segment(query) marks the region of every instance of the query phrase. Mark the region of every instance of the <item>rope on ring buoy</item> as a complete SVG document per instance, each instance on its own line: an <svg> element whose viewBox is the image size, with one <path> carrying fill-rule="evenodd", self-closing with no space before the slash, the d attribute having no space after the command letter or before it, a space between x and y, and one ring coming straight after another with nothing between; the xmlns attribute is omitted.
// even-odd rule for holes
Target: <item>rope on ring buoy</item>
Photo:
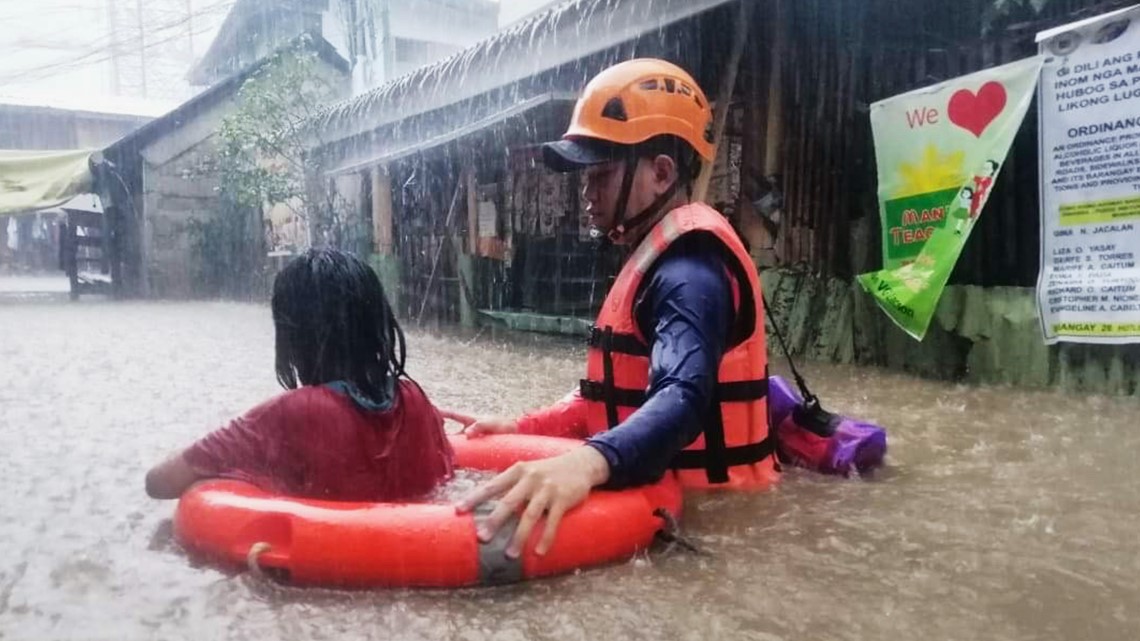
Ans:
<svg viewBox="0 0 1140 641"><path fill-rule="evenodd" d="M258 563L258 558L263 554L273 549L268 543L259 541L252 544L247 554L246 561L248 570L254 575L259 578L264 578L265 574L263 570Z"/></svg>
<svg viewBox="0 0 1140 641"><path fill-rule="evenodd" d="M672 550L673 546L678 546L691 553L701 556L711 556L710 554L702 550L685 537L680 534L680 526L675 516L665 508L657 508L652 514L661 519L664 523L664 527L657 532L657 537L668 544L666 553Z"/></svg>

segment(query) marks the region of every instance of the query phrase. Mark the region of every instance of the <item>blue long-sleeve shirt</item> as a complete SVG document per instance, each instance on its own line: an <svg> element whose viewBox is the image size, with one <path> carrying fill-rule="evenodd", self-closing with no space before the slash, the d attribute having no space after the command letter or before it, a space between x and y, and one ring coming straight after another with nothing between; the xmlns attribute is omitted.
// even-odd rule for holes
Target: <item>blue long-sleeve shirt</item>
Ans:
<svg viewBox="0 0 1140 641"><path fill-rule="evenodd" d="M605 487L613 489L654 482L663 476L674 456L699 436L713 395L720 360L726 348L735 317L732 288L722 255L714 241L697 236L681 239L669 248L643 280L634 310L639 329L651 347L649 382L646 402L617 427L594 436L587 442L606 458L610 468L610 478Z"/></svg>

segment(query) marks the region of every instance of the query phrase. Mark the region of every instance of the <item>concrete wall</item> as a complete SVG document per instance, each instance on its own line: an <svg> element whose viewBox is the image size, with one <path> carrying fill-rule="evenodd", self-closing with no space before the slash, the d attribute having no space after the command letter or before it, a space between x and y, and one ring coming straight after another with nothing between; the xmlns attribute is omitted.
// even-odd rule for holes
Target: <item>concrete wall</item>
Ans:
<svg viewBox="0 0 1140 641"><path fill-rule="evenodd" d="M423 66L445 58L462 50L461 46L453 44L434 42L396 37L395 42L395 62L393 68L393 77L399 77L407 74Z"/></svg>
<svg viewBox="0 0 1140 641"><path fill-rule="evenodd" d="M548 9L560 3L563 0L513 0L508 3L501 3L499 18L500 28L508 26L520 20L526 19L541 11Z"/></svg>
<svg viewBox="0 0 1140 641"><path fill-rule="evenodd" d="M257 13L240 28L236 38L226 43L217 59L211 59L211 66L194 70L194 84L202 86L212 85L257 62L303 32L310 31L324 32L321 15L318 11L276 10Z"/></svg>
<svg viewBox="0 0 1140 641"><path fill-rule="evenodd" d="M218 49L210 60L210 66L198 70L194 77L197 84L212 84L255 62L286 42L304 32L320 33L354 69L354 93L362 93L386 81L384 59L383 8L389 7L388 24L392 37L401 43L391 70L394 77L447 56L494 34L498 27L498 4L487 0L417 0L413 3L394 0L326 0L267 6L241 18L226 36L225 46Z"/></svg>
<svg viewBox="0 0 1140 641"><path fill-rule="evenodd" d="M203 164L216 148L213 138L226 116L236 108L236 100L232 95L208 107L187 115L177 123L172 123L169 131L140 150L142 166L142 256L147 296L154 298L190 298L199 293L195 285L198 272L190 230L195 220L204 220L213 214L219 205L215 188L220 184L216 178L202 175Z"/></svg>
<svg viewBox="0 0 1140 641"><path fill-rule="evenodd" d="M498 27L498 8L494 3L483 0L420 0L416 2L399 2L390 0L391 14L390 21L393 37L448 44L465 48L495 33Z"/></svg>
<svg viewBox="0 0 1140 641"><path fill-rule="evenodd" d="M140 152L143 168L142 204L143 222L142 248L148 296L154 298L188 298L213 293L203 291L196 278L200 272L190 231L196 220L203 220L217 213L219 206L217 191L218 179L202 173L204 163L215 150L215 136L226 117L238 107L236 95L230 95L194 112L182 115L179 121L169 123L169 130L145 146ZM344 97L349 80L329 65L321 65L320 72L329 83L330 101Z"/></svg>
<svg viewBox="0 0 1140 641"><path fill-rule="evenodd" d="M1140 395L1140 345L1104 346L1069 344L1047 346L1043 343L1033 288L950 286L945 291L925 340L918 343L897 328L858 285L835 279L822 279L785 269L769 269L761 274L768 300L769 350L773 358L782 358L771 324L778 323L794 355L807 359L888 367L925 377L979 384L1005 384L1035 388L1056 387L1073 391L1117 395Z"/></svg>
<svg viewBox="0 0 1140 641"><path fill-rule="evenodd" d="M364 93L390 80L437 61L493 35L498 29L499 4L485 0L418 0L414 2L399 2L395 0L341 0L355 3L360 22L357 35L360 48L353 72L353 94ZM388 23L394 42L391 52L394 56L389 76L385 75L382 10L386 3L390 11ZM341 21L344 8L331 1L329 10L324 15L325 24Z"/></svg>
<svg viewBox="0 0 1140 641"><path fill-rule="evenodd" d="M143 195L145 216L144 253L151 297L173 299L190 298L202 293L197 285L198 268L191 229L195 221L204 221L214 214L219 205L216 190L220 183L216 177L201 174L201 165L214 150L214 143L207 137L176 158L162 164L155 165L144 163Z"/></svg>

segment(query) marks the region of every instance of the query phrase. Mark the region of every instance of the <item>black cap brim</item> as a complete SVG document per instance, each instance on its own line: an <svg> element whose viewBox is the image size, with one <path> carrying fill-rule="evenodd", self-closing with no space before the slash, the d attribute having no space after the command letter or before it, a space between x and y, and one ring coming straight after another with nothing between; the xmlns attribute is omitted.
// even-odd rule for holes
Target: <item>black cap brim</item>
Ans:
<svg viewBox="0 0 1140 641"><path fill-rule="evenodd" d="M588 138L575 138L546 143L542 146L544 164L553 171L561 173L570 172L622 159L621 147L614 144Z"/></svg>

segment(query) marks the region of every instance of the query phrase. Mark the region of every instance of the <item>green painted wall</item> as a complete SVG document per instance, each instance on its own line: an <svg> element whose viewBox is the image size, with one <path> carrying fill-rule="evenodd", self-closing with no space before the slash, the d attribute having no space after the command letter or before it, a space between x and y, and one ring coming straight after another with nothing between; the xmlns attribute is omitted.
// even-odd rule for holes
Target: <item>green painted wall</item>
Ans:
<svg viewBox="0 0 1140 641"><path fill-rule="evenodd" d="M400 303L401 290L400 283L400 266L398 258L394 255L388 255L372 253L369 258L369 263L378 276L392 308L398 315L401 308Z"/></svg>
<svg viewBox="0 0 1140 641"><path fill-rule="evenodd" d="M925 341L917 342L895 327L858 285L834 279L825 280L784 269L770 269L761 274L771 308L768 313L769 326L778 321L793 354L812 360L883 366L927 377L976 383L1005 384L1029 387L1058 387L1069 390L1116 395L1140 394L1140 345L1110 346L1065 344L1048 347L1042 341L1034 293L1031 288L948 286ZM769 348L774 358L779 349L775 336L769 333Z"/></svg>
<svg viewBox="0 0 1140 641"><path fill-rule="evenodd" d="M1031 288L955 286L947 287L924 342L915 341L892 324L860 286L837 279L823 279L786 269L767 269L761 275L768 303L769 351L773 359L781 358L772 323L778 323L794 356L810 360L886 367L925 377L973 383L1002 384L1036 388L1057 387L1073 391L1119 395L1140 395L1140 345L1108 346L1065 344L1048 347L1042 342L1034 294ZM482 310L477 290L470 300L460 300L462 324L501 323L513 329L556 334L585 335L591 320L516 312ZM397 257L373 254L370 259L395 309L399 309L400 273ZM476 260L461 255L459 269L468 284L477 284L485 275Z"/></svg>

